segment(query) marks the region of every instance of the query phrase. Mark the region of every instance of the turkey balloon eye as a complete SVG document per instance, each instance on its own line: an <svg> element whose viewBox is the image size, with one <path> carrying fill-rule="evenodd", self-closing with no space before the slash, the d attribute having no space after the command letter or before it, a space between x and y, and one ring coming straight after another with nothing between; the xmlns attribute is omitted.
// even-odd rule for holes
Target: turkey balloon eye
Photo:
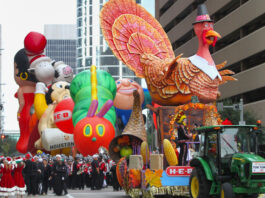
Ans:
<svg viewBox="0 0 265 198"><path fill-rule="evenodd" d="M133 81L134 80L130 80L128 81L132 83Z"/></svg>
<svg viewBox="0 0 265 198"><path fill-rule="evenodd" d="M97 133L100 137L104 136L105 132L105 126L102 124L98 124L96 127L96 131Z"/></svg>
<svg viewBox="0 0 265 198"><path fill-rule="evenodd" d="M121 82L119 81L115 84L119 85Z"/></svg>
<svg viewBox="0 0 265 198"><path fill-rule="evenodd" d="M84 128L83 129L83 135L86 137L90 137L92 134L92 128L90 124L86 124Z"/></svg>

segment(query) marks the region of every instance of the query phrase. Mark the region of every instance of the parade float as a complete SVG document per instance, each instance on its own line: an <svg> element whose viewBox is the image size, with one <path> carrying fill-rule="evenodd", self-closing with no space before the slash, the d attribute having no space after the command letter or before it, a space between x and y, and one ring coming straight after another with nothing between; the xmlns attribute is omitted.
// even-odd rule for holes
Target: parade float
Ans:
<svg viewBox="0 0 265 198"><path fill-rule="evenodd" d="M235 79L231 75L235 72L225 69L226 61L216 66L209 51L210 45L215 46L217 39L221 37L213 28L213 23L204 4L198 5L198 12L193 27L199 43L197 53L191 57L183 58L181 54L175 57L170 41L159 22L141 6L132 0L111 0L103 6L100 16L100 22L103 35L115 56L127 66L134 71L137 77L144 78L148 87L154 105L149 107L156 115L158 138L158 149L152 151L146 140L146 133L142 117L139 93L134 92L134 104L131 116L121 135L114 138L109 145L110 156L117 162L117 175L119 183L130 197L152 197L156 195L179 196L187 196L201 198L219 195L223 197L244 196L255 197L264 192L265 180L264 159L249 150L242 150L247 154L240 154L240 150L235 150L228 145L222 145L224 139L219 139L229 131L228 127L223 126L215 104L220 94L218 90L219 85ZM236 130L244 133L246 138L254 131L254 126L245 126L246 132L242 126L233 126ZM249 147L250 143L239 138L233 142L238 142L238 147ZM210 151L217 156L216 160L206 160ZM210 140L207 132L217 134L218 139ZM222 154L223 149L233 149L232 153ZM201 138L199 142L194 141L199 134ZM217 141L210 148L211 141ZM196 149L196 143L200 143L200 147ZM192 147L195 152L189 155ZM180 152L175 148L180 145Z"/></svg>

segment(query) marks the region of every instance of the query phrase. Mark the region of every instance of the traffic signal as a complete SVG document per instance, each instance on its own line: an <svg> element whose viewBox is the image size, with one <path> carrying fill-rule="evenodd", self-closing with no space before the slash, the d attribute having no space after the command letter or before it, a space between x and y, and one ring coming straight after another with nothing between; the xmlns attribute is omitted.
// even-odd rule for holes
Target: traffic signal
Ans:
<svg viewBox="0 0 265 198"><path fill-rule="evenodd" d="M5 139L5 135L3 133L1 136L2 141L3 140Z"/></svg>

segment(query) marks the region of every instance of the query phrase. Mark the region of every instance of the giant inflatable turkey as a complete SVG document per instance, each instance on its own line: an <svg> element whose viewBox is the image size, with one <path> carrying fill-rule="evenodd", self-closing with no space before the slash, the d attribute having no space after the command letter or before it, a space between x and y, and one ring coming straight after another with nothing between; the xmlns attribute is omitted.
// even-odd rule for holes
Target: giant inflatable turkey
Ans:
<svg viewBox="0 0 265 198"><path fill-rule="evenodd" d="M171 44L167 36L162 27L156 19L141 6L137 4L134 0L110 0L104 6L100 15L100 21L103 34L109 46L117 58L134 71L137 76L145 79L153 101L161 105L174 105L183 104L191 101L191 96L197 96L200 102L207 103L215 101L219 94L218 88L220 84L224 83L229 80L236 80L229 74L235 74L229 70L217 71L225 67L225 62L216 66L209 51L209 46L215 44L219 35L213 28L213 22L209 16L205 5L201 3L198 7L198 14L193 25L195 33L198 39L199 45L197 53L193 56L185 58L180 57L183 55L175 56Z"/></svg>

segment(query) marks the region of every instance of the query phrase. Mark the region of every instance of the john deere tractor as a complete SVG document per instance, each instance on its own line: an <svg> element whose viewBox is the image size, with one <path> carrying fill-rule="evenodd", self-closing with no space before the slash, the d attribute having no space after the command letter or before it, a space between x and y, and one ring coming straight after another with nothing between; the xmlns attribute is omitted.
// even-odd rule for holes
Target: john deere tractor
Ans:
<svg viewBox="0 0 265 198"><path fill-rule="evenodd" d="M255 126L237 126L233 125L227 126L214 126L197 128L201 141L199 155L191 160L190 165L194 168L190 177L190 196L193 198L198 198L219 197L223 198L246 197L256 198L261 194L265 193L265 159L258 155L257 149L258 147L256 143L257 141L255 133Z"/></svg>

